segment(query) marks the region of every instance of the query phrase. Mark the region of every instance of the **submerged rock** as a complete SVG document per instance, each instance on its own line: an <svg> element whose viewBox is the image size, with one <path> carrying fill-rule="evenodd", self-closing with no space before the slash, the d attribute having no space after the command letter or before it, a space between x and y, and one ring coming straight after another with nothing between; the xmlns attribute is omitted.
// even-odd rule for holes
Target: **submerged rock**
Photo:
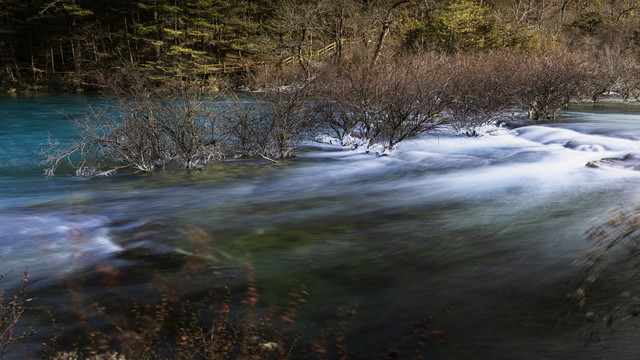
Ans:
<svg viewBox="0 0 640 360"><path fill-rule="evenodd" d="M586 162L585 166L592 168L597 168L603 166L609 166L627 169L640 170L640 155L630 153L623 156L622 157L604 158L600 160Z"/></svg>

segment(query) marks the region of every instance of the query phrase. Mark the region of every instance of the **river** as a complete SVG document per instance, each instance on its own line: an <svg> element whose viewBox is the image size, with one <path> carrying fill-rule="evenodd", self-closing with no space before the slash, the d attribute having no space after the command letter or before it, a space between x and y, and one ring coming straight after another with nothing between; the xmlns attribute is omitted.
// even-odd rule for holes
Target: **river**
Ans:
<svg viewBox="0 0 640 360"><path fill-rule="evenodd" d="M234 275L244 277L246 261L254 265L262 303L284 304L291 279L306 279L307 303L301 321L323 322L339 305L356 306L357 312L350 323L348 345L358 354L365 354L410 329L412 322L433 316L431 329L441 331L446 342L431 341L427 350L434 358L495 359L634 358L640 354L639 333L620 326L615 331L581 318L565 300L577 271L572 264L592 245L583 234L599 220L605 220L609 208L638 203L640 171L612 167L588 168L586 162L640 151L640 107L620 104L576 105L563 112L559 123L526 126L478 137L463 137L437 133L401 143L389 156L379 157L337 146L309 142L297 157L275 165L260 161L231 161L212 164L203 172L166 171L153 174L130 174L84 179L65 174L45 178L40 153L48 138L65 140L75 135L66 114L83 114L87 105L100 106L101 100L93 96L37 96L0 97L0 270L29 271L40 306L55 308L68 300L54 290L77 276L115 271L125 276L134 269L159 269L168 277L180 276L172 257L196 257L214 270L210 275L220 285ZM123 299L146 286L147 277L133 275L119 291ZM615 304L623 287L612 286L594 298L604 304ZM211 283L200 275L184 292L199 292ZM102 296L109 282L87 286L86 293ZM4 287L16 280L3 279Z"/></svg>

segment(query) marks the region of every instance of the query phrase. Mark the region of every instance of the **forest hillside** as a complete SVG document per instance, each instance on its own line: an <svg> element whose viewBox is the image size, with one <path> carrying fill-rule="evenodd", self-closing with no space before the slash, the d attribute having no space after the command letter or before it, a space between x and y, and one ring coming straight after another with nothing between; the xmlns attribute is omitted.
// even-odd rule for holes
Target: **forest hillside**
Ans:
<svg viewBox="0 0 640 360"><path fill-rule="evenodd" d="M593 52L594 59L634 51L639 45L640 0L547 0L282 0L1 0L0 5L0 88L4 91L74 91L97 90L113 77L142 70L158 81L177 78L193 78L217 81L229 74L241 74L260 66L292 64L309 73L321 63L336 63L349 59L366 64L386 56L402 56L418 52L484 52L507 48L531 52L547 52L553 49Z"/></svg>

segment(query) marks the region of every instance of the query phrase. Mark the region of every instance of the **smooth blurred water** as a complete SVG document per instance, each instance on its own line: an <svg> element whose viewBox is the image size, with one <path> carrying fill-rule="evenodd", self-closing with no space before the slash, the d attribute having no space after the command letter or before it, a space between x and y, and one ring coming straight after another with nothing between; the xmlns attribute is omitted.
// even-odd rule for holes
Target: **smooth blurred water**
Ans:
<svg viewBox="0 0 640 360"><path fill-rule="evenodd" d="M596 216L605 219L608 208L637 202L640 172L610 167L586 168L586 162L640 151L640 108L615 105L576 107L564 114L562 123L523 127L476 138L435 134L403 143L390 156L378 157L335 146L308 143L298 157L278 165L246 160L212 164L203 172L168 171L149 175L133 174L86 180L63 174L52 178L44 177L39 151L48 138L67 139L76 133L63 113L78 114L103 103L99 98L79 96L0 97L0 244L3 253L0 269L26 269L45 283L63 283L66 276L101 265L151 267L160 265L140 260L140 254L178 256L186 251L201 256L221 268L240 272L246 260L254 264L264 302L283 302L291 278L302 278L308 269L308 320L322 322L339 304L358 304L358 313L350 325L353 350L372 350L411 327L410 323L438 313L432 326L446 334L447 344L430 344L437 358L592 358L628 358L640 351L632 333L626 332L585 347L585 335L590 325L568 319L567 283L576 273L571 264L591 245L584 236Z"/></svg>

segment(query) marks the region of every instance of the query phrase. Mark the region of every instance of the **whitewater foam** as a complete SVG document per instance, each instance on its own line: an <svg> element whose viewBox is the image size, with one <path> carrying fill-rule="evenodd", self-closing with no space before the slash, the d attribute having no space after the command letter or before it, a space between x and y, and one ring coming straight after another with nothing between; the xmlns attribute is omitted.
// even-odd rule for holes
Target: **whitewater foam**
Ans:
<svg viewBox="0 0 640 360"><path fill-rule="evenodd" d="M17 213L0 215L0 240L3 250L0 269L5 270L13 268L28 269L42 273L59 272L68 272L82 265L85 261L103 258L123 249L111 240L108 225L109 221L106 217L86 215L79 216L53 215L32 215Z"/></svg>

